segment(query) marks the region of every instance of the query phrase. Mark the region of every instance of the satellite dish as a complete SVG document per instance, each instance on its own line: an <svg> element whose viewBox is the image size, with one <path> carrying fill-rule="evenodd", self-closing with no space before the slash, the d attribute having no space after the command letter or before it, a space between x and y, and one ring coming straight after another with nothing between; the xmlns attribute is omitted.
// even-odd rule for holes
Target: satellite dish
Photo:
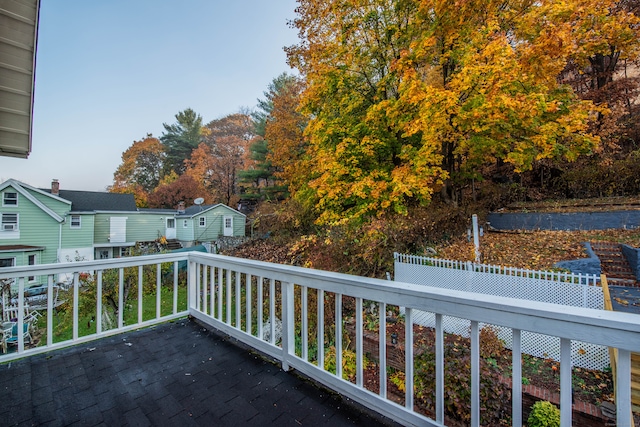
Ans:
<svg viewBox="0 0 640 427"><path fill-rule="evenodd" d="M204 201L205 200L201 197L194 199L194 203L197 205L201 205Z"/></svg>

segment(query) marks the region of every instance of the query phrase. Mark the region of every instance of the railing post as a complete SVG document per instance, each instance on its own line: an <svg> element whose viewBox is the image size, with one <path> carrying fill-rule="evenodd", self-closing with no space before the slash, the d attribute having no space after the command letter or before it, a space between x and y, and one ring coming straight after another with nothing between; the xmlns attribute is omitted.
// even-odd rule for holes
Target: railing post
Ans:
<svg viewBox="0 0 640 427"><path fill-rule="evenodd" d="M188 309L192 310L196 308L197 299L197 291L196 287L197 285L196 281L197 273L196 275L197 264L189 258L188 265L188 273L187 277L188 291L188 302L189 306Z"/></svg>
<svg viewBox="0 0 640 427"><path fill-rule="evenodd" d="M282 302L282 369L288 372L291 368L289 361L295 350L295 323L294 316L295 312L294 295L294 284L290 282L281 282ZM271 316L273 320L276 316Z"/></svg>
<svg viewBox="0 0 640 427"><path fill-rule="evenodd" d="M517 329L513 329L512 344L512 425L515 427L522 427L522 365L521 342L521 330Z"/></svg>
<svg viewBox="0 0 640 427"><path fill-rule="evenodd" d="M471 426L476 427L480 425L480 379L479 348L479 326L477 321L472 321L470 330L471 352Z"/></svg>
<svg viewBox="0 0 640 427"><path fill-rule="evenodd" d="M571 352L571 340L563 338L561 338L560 375L560 394L561 426L572 426L572 375Z"/></svg>
<svg viewBox="0 0 640 427"><path fill-rule="evenodd" d="M618 349L618 357L616 369L615 387L616 417L618 426L632 426L631 413L632 415L631 400L631 366L630 351L622 349Z"/></svg>

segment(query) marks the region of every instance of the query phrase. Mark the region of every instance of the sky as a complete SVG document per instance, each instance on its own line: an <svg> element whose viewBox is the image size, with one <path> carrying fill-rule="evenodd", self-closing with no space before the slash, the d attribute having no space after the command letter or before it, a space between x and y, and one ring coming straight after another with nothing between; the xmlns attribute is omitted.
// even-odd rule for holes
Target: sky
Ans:
<svg viewBox="0 0 640 427"><path fill-rule="evenodd" d="M37 50L33 122L32 151L28 159L0 157L0 183L12 178L39 188L49 188L53 178L59 180L61 190L103 191L113 183L113 174L122 161L122 153L136 141L143 139L148 133L160 138L164 131L163 123L174 124L177 113L191 107L206 123L247 108L254 109L273 79L284 72L295 73L287 64L283 47L298 43L297 32L286 24L295 17L296 0L41 0Z"/></svg>

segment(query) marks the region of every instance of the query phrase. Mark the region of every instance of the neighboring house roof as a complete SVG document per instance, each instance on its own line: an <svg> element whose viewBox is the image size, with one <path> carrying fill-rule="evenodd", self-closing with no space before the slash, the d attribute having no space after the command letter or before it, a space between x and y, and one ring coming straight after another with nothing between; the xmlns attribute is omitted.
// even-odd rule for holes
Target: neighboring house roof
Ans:
<svg viewBox="0 0 640 427"><path fill-rule="evenodd" d="M191 218L218 207L222 207L233 212L246 217L246 215L224 204L220 203L213 205L195 205L185 209L184 213L179 213L181 214L176 215L176 218L185 218L183 217Z"/></svg>
<svg viewBox="0 0 640 427"><path fill-rule="evenodd" d="M79 191L71 190L59 190L59 197L72 202L72 212L116 211L137 211L135 200L133 194L126 194L102 192ZM51 189L42 189L45 193L50 193Z"/></svg>

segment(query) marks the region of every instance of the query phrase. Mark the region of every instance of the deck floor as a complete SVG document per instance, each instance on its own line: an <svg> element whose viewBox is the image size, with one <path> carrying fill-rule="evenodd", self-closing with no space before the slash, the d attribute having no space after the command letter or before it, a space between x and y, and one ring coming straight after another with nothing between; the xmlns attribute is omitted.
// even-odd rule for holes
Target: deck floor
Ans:
<svg viewBox="0 0 640 427"><path fill-rule="evenodd" d="M249 351L227 337L204 328L195 321L184 319L64 349L29 357L0 365L0 418L2 425L39 426L202 426L275 425L282 426L327 425L336 426L359 425L365 426L394 425L393 421L366 410L339 396L325 391L294 374L282 371L278 366Z"/></svg>

